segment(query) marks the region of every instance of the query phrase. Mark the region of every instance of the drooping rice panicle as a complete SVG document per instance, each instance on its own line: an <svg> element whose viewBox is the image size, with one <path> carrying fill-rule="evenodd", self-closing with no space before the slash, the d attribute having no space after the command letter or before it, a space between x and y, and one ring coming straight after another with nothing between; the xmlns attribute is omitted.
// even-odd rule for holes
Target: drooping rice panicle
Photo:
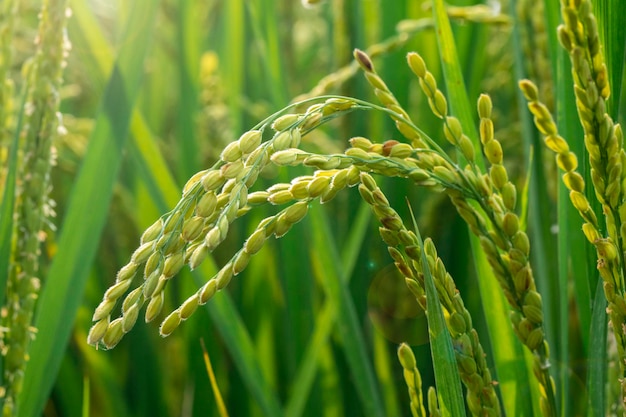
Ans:
<svg viewBox="0 0 626 417"><path fill-rule="evenodd" d="M226 239L232 222L247 213L253 205L268 203L275 205L292 204L277 214L263 220L245 244L218 273L193 295L164 319L161 325L161 335L167 336L200 305L206 303L215 292L225 287L233 276L242 272L250 259L270 236L281 237L296 223L306 215L308 204L315 199L325 202L333 198L343 187L356 185L359 171L354 168L339 169L339 164L332 162L325 165L326 169L318 171L313 176L296 178L291 184L276 184L265 191L248 192L266 166L297 158L297 151L302 135L319 124L336 116L336 112L349 111L354 103L348 100L331 99L310 107L304 114L288 114L271 118L226 147L213 167L195 174L184 187L182 198L173 210L159 219L143 233L140 244L128 264L119 271L115 282L105 294L92 319L95 323L88 334L88 343L113 348L135 324L140 309L146 304L145 321L151 322L160 314L164 303L164 290L168 282L186 265L193 271ZM143 267L143 281L125 296L138 272ZM112 315L114 307L122 299L121 315L113 320ZM271 127L274 131L273 137L266 142L262 141L263 132Z"/></svg>
<svg viewBox="0 0 626 417"><path fill-rule="evenodd" d="M448 100L418 54L408 54L408 61L433 112L443 123L443 137L458 151L453 155L446 152L417 126L376 71L370 58L405 45L413 34L433 25L431 18L400 22L397 35L364 51L355 51L355 62L322 79L310 93L296 98L290 114L273 115L226 147L212 167L193 176L186 185L179 204L145 231L129 263L121 269L94 314L88 343L112 349L133 327L145 306L145 321L159 320L161 336L166 337L244 269L272 235L279 239L307 214L310 203L330 201L346 187L359 185L360 193L383 225L379 231L410 290L422 306L426 307L422 273L424 260L416 253L422 248L443 308L466 393L467 406L473 415L500 415L501 409L472 320L432 241L426 238L421 248L369 174L409 179L413 185L430 188L448 196L473 234L477 236L511 309L511 322L517 336L532 353L542 415L556 415L555 386L550 374L549 347L544 334L543 300L538 292L529 260L530 245L523 221L517 214L517 191L503 162L503 147L494 130L491 98L483 94L478 101L480 145L474 147L459 119L449 113ZM562 0L564 21L558 37L572 58L578 109L585 131L585 143L589 152L592 183L607 219L608 231L603 230L585 194L585 182L578 171L578 160L558 133L551 115L551 83L544 13L553 11L540 0L518 0L518 13L527 30L525 50L529 58L528 75L536 80L538 87L527 81L520 83L548 147L554 152L572 203L584 220L583 233L597 250L599 268L609 306L608 311L617 339L616 351L622 395L626 399L626 287L624 276L626 227L621 222L626 213L623 137L622 128L607 116L608 80L590 0ZM325 122L359 108L389 114L408 143L391 140L377 142L360 136L350 139L351 147L342 153L326 154L300 149L301 138ZM232 235L233 223L259 205L273 205L276 213L260 221L247 239L210 279L174 310L161 317L168 283L184 268L195 269ZM322 98L302 111L318 95L338 86L354 74L359 66L385 108L352 98ZM411 348L402 344L398 351L410 397L412 415L426 415L420 377ZM258 176L270 165L309 168L311 172L257 191L254 187ZM450 17L476 22L507 23L509 18L494 14L491 7L481 5L466 7L445 7ZM429 415L437 416L446 413L444 401L439 411L436 388L430 387L427 398ZM301 1L306 7L321 4L323 0ZM609 410L616 412L611 395L606 395ZM547 106L539 102L538 96L546 97ZM487 168L483 168L481 153L486 157ZM471 71L479 75L482 66ZM561 393L568 395L567 383ZM136 275L144 277L133 284ZM118 304L122 312L113 312Z"/></svg>
<svg viewBox="0 0 626 417"><path fill-rule="evenodd" d="M68 14L67 2L63 0L44 1L41 11L35 56L26 65L26 83L28 87L27 105L21 144L22 159L20 163L16 226L16 244L12 258L6 292L6 314L3 318L7 331L3 336L4 367L3 371L4 399L2 412L4 416L17 415L17 398L21 390L25 367L27 362L29 344L34 334L32 319L40 286L40 243L45 239L47 223L53 215L53 203L49 200L50 186L50 169L54 162L53 139L62 128L59 111L59 91L65 59L69 46L65 31Z"/></svg>
<svg viewBox="0 0 626 417"><path fill-rule="evenodd" d="M479 341L477 332L473 327L471 316L466 308L453 280L438 255L432 240L426 239L423 244L440 302L443 308L447 327L451 336L461 379L467 390L466 401L473 416L490 415L497 416L501 414L501 407L494 388L494 382L486 363L484 351ZM388 246L388 250L398 269L404 276L408 287L414 295L422 308L427 310L422 261L418 240L414 232L406 229L398 213L390 206L388 201L372 177L366 173L362 173L359 188L362 198L370 205L382 225L379 229L382 238Z"/></svg>
<svg viewBox="0 0 626 417"><path fill-rule="evenodd" d="M546 146L556 154L557 165L564 173L562 180L570 192L570 201L577 210L584 221L583 232L588 241L595 246L597 255L597 268L603 281L604 292L608 303L607 310L617 342L617 349L620 360L620 373L623 377L626 372L624 364L626 359L626 335L624 331L626 324L626 295L621 283L623 279L623 266L614 237L604 235L599 229L597 217L585 195L585 182L581 174L577 172L578 163L575 154L569 150L569 146L564 138L559 135L556 124L544 104L538 101L538 89L530 80L523 80L518 83L528 102L528 108L534 116L536 127L542 132ZM615 130L621 141L621 125L616 125ZM626 397L626 383L622 382L622 397ZM608 226L608 219L611 215L604 211ZM619 380L624 381L624 377Z"/></svg>

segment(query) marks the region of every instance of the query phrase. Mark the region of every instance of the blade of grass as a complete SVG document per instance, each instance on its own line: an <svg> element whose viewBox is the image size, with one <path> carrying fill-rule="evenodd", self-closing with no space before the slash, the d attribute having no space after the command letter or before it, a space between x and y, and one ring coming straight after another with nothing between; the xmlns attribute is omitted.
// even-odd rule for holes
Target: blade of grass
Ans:
<svg viewBox="0 0 626 417"><path fill-rule="evenodd" d="M113 52L109 43L103 34L99 26L98 21L89 7L88 3L81 0L70 0L70 6L72 10L72 18L68 20L68 30L73 46L72 54L76 53L80 58L82 63L90 73L90 79L94 83L100 84L106 81L106 74L110 73L113 63Z"/></svg>
<svg viewBox="0 0 626 417"><path fill-rule="evenodd" d="M557 373L557 378L560 395L560 405L563 415L570 415L570 405L572 401L569 398L569 374L568 370L569 358L569 317L568 288L570 257L572 249L581 250L580 245L573 247L570 243L572 239L572 232L577 232L569 227L575 218L572 218L571 207L569 199L569 191L561 184L559 184L558 193L558 218L559 232L557 237L558 241L558 278L559 320L558 334L559 338L557 359L560 366Z"/></svg>
<svg viewBox="0 0 626 417"><path fill-rule="evenodd" d="M26 371L23 394L20 399L23 415L27 417L33 417L40 414L54 382L72 327L77 309L81 301L89 270L105 223L108 206L120 163L129 124L132 107L138 93L143 67L143 63L150 41L158 2L146 0L136 2L132 10L132 17L126 31L117 62L110 77L89 146L70 198L59 241L58 251L50 267L46 284L42 292L35 324L38 329L38 335L31 347L30 361Z"/></svg>
<svg viewBox="0 0 626 417"><path fill-rule="evenodd" d="M435 0L433 3L433 15L437 36L437 41L441 58L442 66L446 87L446 92L448 96L452 113L460 120L465 132L470 138L477 149L480 149L480 143L478 137L478 133L474 121L473 111L470 105L459 61L455 42L443 0ZM484 162L481 155L477 155L477 164L484 169Z"/></svg>
<svg viewBox="0 0 626 417"><path fill-rule="evenodd" d="M397 363L391 361L392 357L389 352L389 344L387 339L379 332L375 332L372 336L373 342L373 354L378 377L383 391L383 395L385 406L386 415L400 415L401 407L398 398L399 398L398 391L394 378L394 371Z"/></svg>
<svg viewBox="0 0 626 417"><path fill-rule="evenodd" d="M607 107L610 115L615 119L619 113L624 63L626 60L626 25L624 25L624 17L626 14L626 8L623 0L593 0L594 13L597 19L600 35L601 44L603 45L604 53L609 76L609 80L611 88L611 99L607 103Z"/></svg>
<svg viewBox="0 0 626 417"><path fill-rule="evenodd" d="M413 223L414 229L420 249L422 267L427 303L427 316L433 365L440 410L443 416L461 417L466 415L465 410L465 404L462 393L461 382L451 338L445 322L443 311L431 273L422 238L410 204L407 200Z"/></svg>
<svg viewBox="0 0 626 417"><path fill-rule="evenodd" d="M289 399L285 408L285 417L297 417L302 414L315 379L319 364L319 357L323 348L328 342L329 337L337 319L337 310L332 302L327 302L317 315L315 329L307 344L307 348L300 363L298 371L292 385ZM357 214L347 241L341 253L341 258L343 262L343 272L341 279L348 284L356 263L363 240L368 229L371 212L369 205L362 203Z"/></svg>
<svg viewBox="0 0 626 417"><path fill-rule="evenodd" d="M223 400L214 374L209 355L204 343L204 339L200 339L205 365L210 381L213 392L217 405L217 407L220 417L228 417L228 413Z"/></svg>
<svg viewBox="0 0 626 417"><path fill-rule="evenodd" d="M271 389L260 368L254 346L232 299L224 292L219 292L206 306L210 316L220 333L250 393L257 402L266 416L274 416L278 417L283 415L278 399ZM194 279L197 285L203 284L208 274L194 273Z"/></svg>
<svg viewBox="0 0 626 417"><path fill-rule="evenodd" d="M607 369L608 357L606 345L607 341L608 320L606 312L606 308L607 304L602 287L602 281L598 279L598 287L595 292L596 294L593 304L590 333L590 338L588 368L587 388L589 404L588 416L595 417L601 417L605 415L606 407L606 400L605 395L606 391Z"/></svg>
<svg viewBox="0 0 626 417"><path fill-rule="evenodd" d="M313 260L316 264L316 268L324 282L329 300L335 305L335 309L339 314L337 323L342 337L342 345L363 409L364 414L368 416L383 416L384 412L380 392L375 380L371 362L365 349L365 340L361 331L354 305L347 286L341 278L343 271L343 267L335 246L336 244L325 214L319 206L312 206L309 212L310 224L312 239L311 251Z"/></svg>
<svg viewBox="0 0 626 417"><path fill-rule="evenodd" d="M533 415L532 407L531 392L535 391L534 398L538 398L537 383L530 384L531 365L519 359L525 358L523 348L514 334L508 319L508 306L476 237L471 234L470 239L481 297L484 306L489 305L489 313L485 315L490 335L490 343L503 397L503 406L509 415ZM433 5L433 14L447 93L452 113L457 116L476 149L481 148L456 51L455 43L443 0L434 0ZM484 172L485 166L481 153L476 153L476 163Z"/></svg>
<svg viewBox="0 0 626 417"><path fill-rule="evenodd" d="M180 146L179 151L178 175L180 180L188 178L198 170L200 154L194 133L194 118L197 100L196 93L198 88L195 74L198 72L199 64L198 48L192 41L200 37L194 21L194 10L191 0L184 0L179 2L177 31L178 51L179 57L178 61L179 89L180 93L178 105L178 138L177 142Z"/></svg>
<svg viewBox="0 0 626 417"><path fill-rule="evenodd" d="M241 97L243 90L244 75L243 70L246 66L244 59L244 54L247 49L245 41L246 32L245 28L247 27L244 10L245 1L241 0L233 0L225 2L226 16L226 37L227 41L223 45L223 52L219 55L225 57L223 77L228 99L229 113L232 123L233 131L239 132L243 130L243 124L241 106Z"/></svg>
<svg viewBox="0 0 626 417"><path fill-rule="evenodd" d="M80 417L82 410L80 398L84 396L84 385L83 387L84 378L79 365L72 360L69 355L66 355L59 370L58 379L64 381L63 387L56 386L52 395L55 399L55 407L59 415L66 417Z"/></svg>
<svg viewBox="0 0 626 417"><path fill-rule="evenodd" d="M315 312L314 301L315 285L312 262L310 256L309 247L300 243L307 240L306 232L307 228L304 225L293 230L281 239L276 246L277 258L281 260L276 265L280 282L284 291L285 313L285 319L284 328L290 338L290 343L284 347L284 362L287 374L290 378L294 376L297 369L297 365L306 351L309 334L313 327ZM280 182L288 183L291 179L288 172L282 171L278 177ZM304 169L293 174L304 174Z"/></svg>
<svg viewBox="0 0 626 417"><path fill-rule="evenodd" d="M274 9L277 7L276 2L269 0L251 0L246 2L246 7L250 16L251 27L255 41L262 52L260 55L264 71L264 76L270 81L266 84L272 99L273 106L281 107L287 104L289 99L285 83L286 78L284 70L283 59L284 55L281 49L281 40L279 37L278 30L282 23L278 20L278 16Z"/></svg>

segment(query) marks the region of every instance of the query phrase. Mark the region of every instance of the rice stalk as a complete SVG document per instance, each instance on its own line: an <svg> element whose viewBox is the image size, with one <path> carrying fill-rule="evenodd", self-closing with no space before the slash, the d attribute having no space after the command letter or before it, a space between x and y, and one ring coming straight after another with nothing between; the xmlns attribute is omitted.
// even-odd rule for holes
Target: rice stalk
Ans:
<svg viewBox="0 0 626 417"><path fill-rule="evenodd" d="M21 150L22 154L16 225L16 244L10 270L6 293L6 311L3 315L4 326L8 329L2 339L4 362L3 386L4 390L3 416L17 415L17 398L21 391L24 371L28 358L29 343L34 334L31 324L40 285L40 243L45 239L47 224L54 215L54 203L49 200L51 167L54 163L53 139L62 128L59 112L59 89L62 79L62 72L69 44L64 31L68 14L66 2L51 0L43 3L40 19L36 53L32 60L26 64L25 70L28 93Z"/></svg>

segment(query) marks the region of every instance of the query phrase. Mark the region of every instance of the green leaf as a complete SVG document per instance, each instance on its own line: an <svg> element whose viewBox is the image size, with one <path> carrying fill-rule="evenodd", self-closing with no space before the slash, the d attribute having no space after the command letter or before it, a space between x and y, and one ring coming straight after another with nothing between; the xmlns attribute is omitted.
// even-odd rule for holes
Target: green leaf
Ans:
<svg viewBox="0 0 626 417"><path fill-rule="evenodd" d="M242 0L232 0L224 3L226 24L226 39L222 46L223 49L221 55L225 57L224 67L229 69L225 73L223 78L226 89L229 93L227 97L229 109L229 115L232 120L232 127L234 131L238 132L243 130L242 114L240 95L243 94L244 70L247 66L245 62L246 57L244 56L246 49L245 45L247 25L245 19L244 6L245 2Z"/></svg>
<svg viewBox="0 0 626 417"><path fill-rule="evenodd" d="M82 417L89 417L90 401L90 381L88 377L84 375L83 382L83 386L82 405L82 409L81 413Z"/></svg>
<svg viewBox="0 0 626 417"><path fill-rule="evenodd" d="M138 92L143 70L143 62L150 43L158 2L146 0L134 3L119 57L110 77L87 152L70 197L59 240L58 251L50 267L46 282L41 295L35 324L39 332L31 348L30 361L26 371L23 394L20 399L22 415L28 417L39 415L54 383L83 293L89 272L105 222L110 199L120 163L127 135L131 113Z"/></svg>
<svg viewBox="0 0 626 417"><path fill-rule="evenodd" d="M338 326L344 352L352 374L352 378L361 401L365 415L370 416L383 416L384 412L380 392L375 380L371 362L365 347L365 339L361 331L354 304L346 284L341 278L343 268L338 255L327 218L320 207L314 205L309 212L310 226L312 237L312 244L311 249L314 253L312 257L316 269L323 281L327 295L338 313Z"/></svg>
<svg viewBox="0 0 626 417"><path fill-rule="evenodd" d="M597 417L601 417L605 415L606 407L606 400L605 396L606 390L608 357L606 345L607 341L608 320L606 312L606 308L607 304L602 287L602 281L598 279L598 287L595 292L596 294L593 304L589 341L590 340L588 367L587 390L589 397L589 405L588 416Z"/></svg>
<svg viewBox="0 0 626 417"><path fill-rule="evenodd" d="M297 417L301 415L308 399L317 373L319 362L319 356L328 340L337 320L337 310L332 302L327 302L316 316L314 331L308 342L306 350L302 357L298 371L292 385L291 394L285 408L285 417ZM341 256L343 267L341 279L347 284L352 274L363 240L368 229L371 210L368 204L363 202L357 214Z"/></svg>
<svg viewBox="0 0 626 417"><path fill-rule="evenodd" d="M283 415L279 401L269 385L260 368L254 346L242 320L232 300L226 292L220 292L205 306L224 340L243 379L250 393L258 403L265 415L278 417ZM202 285L208 275L201 273L194 273L195 281L198 285Z"/></svg>
<svg viewBox="0 0 626 417"><path fill-rule="evenodd" d="M191 40L200 38L200 31L193 18L194 8L191 0L183 0L178 3L178 14L179 20L176 26L177 32L178 49L180 54L178 61L179 90L180 98L177 111L178 115L178 142L180 146L178 168L179 179L186 179L195 173L199 166L200 155L198 143L195 139L194 130L194 115L196 114L198 85L195 75L198 71L199 49Z"/></svg>
<svg viewBox="0 0 626 417"><path fill-rule="evenodd" d="M609 76L609 81L611 88L611 98L607 104L609 113L614 119L620 114L620 103L624 66L626 59L626 25L624 25L624 17L626 14L626 8L623 0L593 0L594 13L597 19L601 42L603 46L604 54Z"/></svg>

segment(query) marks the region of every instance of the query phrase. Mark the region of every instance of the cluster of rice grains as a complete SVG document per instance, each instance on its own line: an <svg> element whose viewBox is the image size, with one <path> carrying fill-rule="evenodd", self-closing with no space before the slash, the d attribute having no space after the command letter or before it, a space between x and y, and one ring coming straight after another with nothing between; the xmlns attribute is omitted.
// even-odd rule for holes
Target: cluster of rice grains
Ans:
<svg viewBox="0 0 626 417"><path fill-rule="evenodd" d="M582 175L577 171L578 162L575 154L570 151L566 140L558 134L557 127L546 105L540 101L537 87L530 80L521 80L520 87L528 101L528 107L533 115L536 126L543 135L546 146L556 154L557 165L564 173L563 182L570 191L570 200L584 221L583 232L588 241L595 246L598 260L597 267L601 276L608 305L609 318L616 338L621 374L622 397L626 399L626 288L624 278L624 243L626 239L626 170L622 169L626 162L626 154L623 148L623 132L621 126L613 121L606 108L610 93L608 74L599 39L597 24L591 8L591 2L587 0L574 1L562 0L562 12L564 23L558 29L560 43L570 56L578 114L583 127L585 146L588 152L591 178L594 193L601 206L606 225L606 235L601 232L597 216L585 194L585 182Z"/></svg>
<svg viewBox="0 0 626 417"><path fill-rule="evenodd" d="M193 176L184 187L182 198L173 210L159 219L143 233L139 247L132 256L130 262L119 271L115 283L108 289L93 316L95 323L89 333L88 340L90 344L112 349L134 325L143 306L146 302L145 322L153 321L162 311L165 285L187 264L192 270L198 267L225 239L233 221L247 213L253 206L266 203L274 205L289 205L274 215L262 220L243 246L217 274L161 322L160 332L163 337L170 334L201 305L206 303L216 292L224 288L234 276L242 272L252 256L258 252L270 236L281 237L307 214L309 203L316 199L325 202L333 198L340 189L357 184L359 177L358 169L351 167L340 168L342 162L337 158L322 159L314 157L301 159L305 165L325 167L312 175L299 177L287 184L276 184L264 191L249 192L263 169L270 164L282 165L294 162L300 155L297 151L302 135L341 112L349 111L356 105L351 100L330 99L312 106L303 114L289 114L269 119L227 146L214 166ZM111 315L116 304L125 295L119 317L112 319ZM142 268L143 279L138 286L126 294ZM270 125L275 132L270 140L263 142L263 135Z"/></svg>

